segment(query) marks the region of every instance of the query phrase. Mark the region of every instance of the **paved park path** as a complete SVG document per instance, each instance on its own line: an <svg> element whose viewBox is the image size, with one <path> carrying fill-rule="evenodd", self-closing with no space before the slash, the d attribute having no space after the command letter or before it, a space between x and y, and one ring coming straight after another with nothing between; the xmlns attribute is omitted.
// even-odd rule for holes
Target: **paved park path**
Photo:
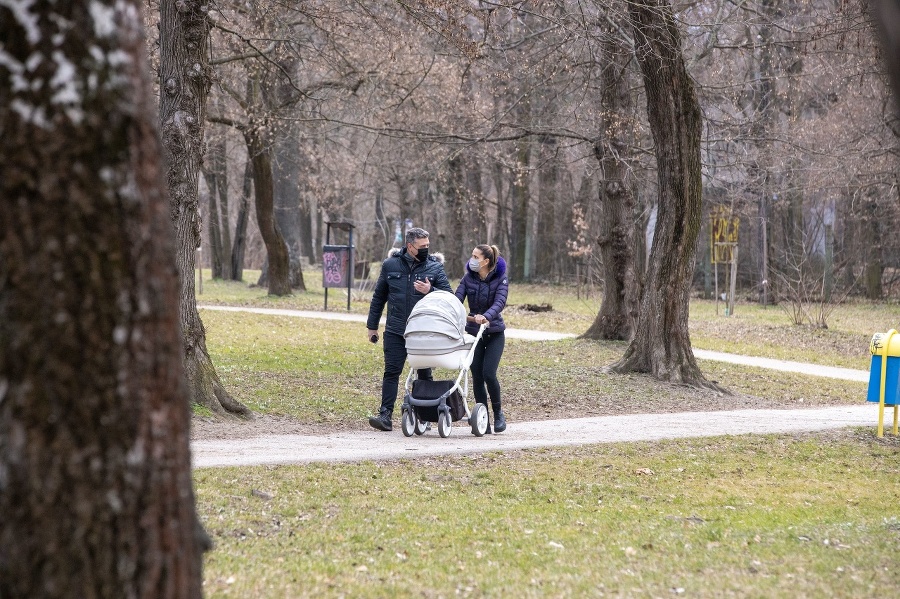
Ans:
<svg viewBox="0 0 900 599"><path fill-rule="evenodd" d="M874 426L877 422L877 405L861 403L861 405L787 410L749 410L627 415L512 423L505 433L476 438L468 427L456 422L449 438L440 438L435 429L420 437L405 438L397 426L392 432L339 432L327 435L269 435L237 440L200 440L191 442L194 467L239 466L261 464L284 464L323 461L352 461L409 458L554 446L756 433L760 434L824 430L849 426ZM867 382L870 374L865 371L738 355L694 349L694 354L699 359L733 363L830 378ZM217 306L199 306L204 309L359 322L365 322L365 315L297 310ZM507 338L539 341L572 338L576 335L516 329L506 329Z"/></svg>

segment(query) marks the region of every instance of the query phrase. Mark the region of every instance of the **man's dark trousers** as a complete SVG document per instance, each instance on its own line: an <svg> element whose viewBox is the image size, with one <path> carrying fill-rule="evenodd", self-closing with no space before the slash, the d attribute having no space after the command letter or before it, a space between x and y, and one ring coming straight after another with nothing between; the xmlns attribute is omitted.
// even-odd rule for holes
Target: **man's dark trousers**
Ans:
<svg viewBox="0 0 900 599"><path fill-rule="evenodd" d="M382 388L382 400L380 413L392 414L397 397L399 378L403 372L407 355L404 336L394 333L385 331L383 335L383 347L385 364ZM419 380L432 380L432 372L430 368L417 370Z"/></svg>

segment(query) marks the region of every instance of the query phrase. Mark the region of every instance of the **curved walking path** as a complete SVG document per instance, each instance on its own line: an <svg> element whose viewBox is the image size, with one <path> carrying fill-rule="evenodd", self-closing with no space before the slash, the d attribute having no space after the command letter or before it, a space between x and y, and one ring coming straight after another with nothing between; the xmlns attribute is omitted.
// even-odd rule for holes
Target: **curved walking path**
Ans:
<svg viewBox="0 0 900 599"><path fill-rule="evenodd" d="M326 435L268 435L248 439L195 441L191 443L194 468L250 465L397 459L516 450L530 448L727 435L814 431L853 426L876 426L877 409L870 405L807 409L777 410L750 410L627 415L511 423L505 433L475 437L468 426L455 425L449 437L440 438L435 428L420 437L405 437L396 426L392 432L343 432Z"/></svg>
<svg viewBox="0 0 900 599"><path fill-rule="evenodd" d="M398 426L390 433L376 431L342 432L325 435L269 435L237 440L199 440L191 442L193 467L212 467L394 459L513 450L529 448L743 434L757 434L814 431L853 426L876 426L878 409L871 404L820 408L773 410L748 410L626 415L511 423L507 432L476 438L468 426L458 421L448 438L440 438L435 428L420 437L404 437ZM839 379L868 382L870 373L863 371L694 349L697 358ZM203 305L200 309L360 322L365 322L365 315L329 312ZM506 337L538 341L573 338L577 335L507 328Z"/></svg>

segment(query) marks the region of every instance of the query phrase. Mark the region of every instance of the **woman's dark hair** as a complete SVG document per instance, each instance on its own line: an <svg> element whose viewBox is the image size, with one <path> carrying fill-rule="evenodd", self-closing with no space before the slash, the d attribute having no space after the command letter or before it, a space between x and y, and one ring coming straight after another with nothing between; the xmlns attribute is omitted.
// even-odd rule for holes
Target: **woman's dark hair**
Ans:
<svg viewBox="0 0 900 599"><path fill-rule="evenodd" d="M481 253L484 258L488 259L489 265L488 271L491 271L495 268L500 255L499 249L493 245L482 244L475 246Z"/></svg>

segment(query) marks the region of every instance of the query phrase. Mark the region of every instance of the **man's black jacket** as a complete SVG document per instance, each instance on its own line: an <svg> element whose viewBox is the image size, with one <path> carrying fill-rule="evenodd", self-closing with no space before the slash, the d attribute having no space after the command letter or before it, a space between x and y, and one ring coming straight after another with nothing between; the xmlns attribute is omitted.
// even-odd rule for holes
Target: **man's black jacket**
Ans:
<svg viewBox="0 0 900 599"><path fill-rule="evenodd" d="M382 263L381 271L375 286L367 321L367 329L377 330L385 304L388 304L385 330L400 335L404 334L407 320L414 306L424 295L414 289L414 280L429 279L433 289L453 292L444 269L441 254L429 255L425 262L419 262L409 255L405 247L400 250L392 251L391 256Z"/></svg>

